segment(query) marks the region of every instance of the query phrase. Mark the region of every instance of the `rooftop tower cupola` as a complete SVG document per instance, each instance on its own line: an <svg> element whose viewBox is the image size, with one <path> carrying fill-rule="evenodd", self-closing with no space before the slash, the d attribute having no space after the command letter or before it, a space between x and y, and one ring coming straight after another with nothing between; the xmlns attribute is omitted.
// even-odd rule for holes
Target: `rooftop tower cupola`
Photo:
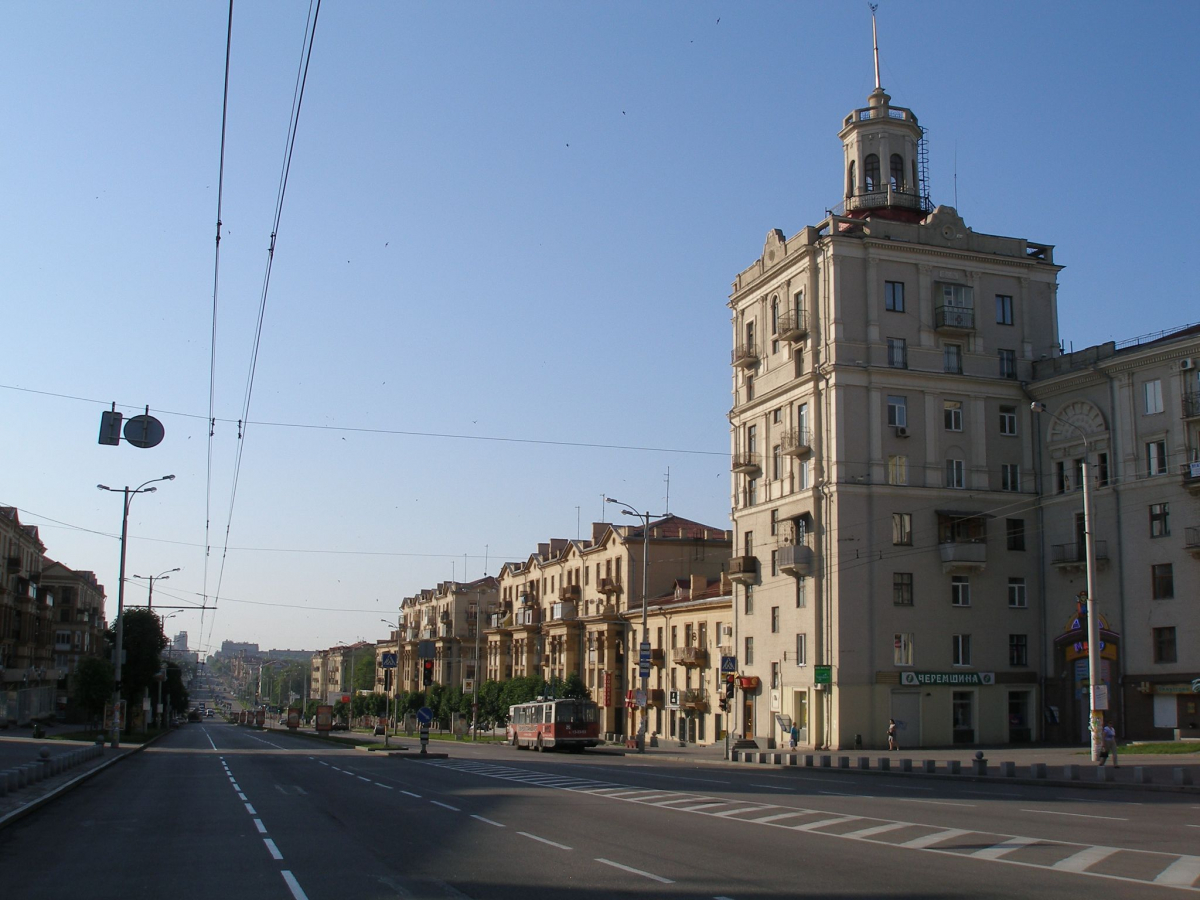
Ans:
<svg viewBox="0 0 1200 900"><path fill-rule="evenodd" d="M845 118L838 136L843 142L845 159L844 212L848 217L863 218L874 215L914 221L920 220L928 210L923 188L924 175L921 154L923 132L911 110L890 105L890 97L880 86L877 40L875 46L875 88L868 97L867 106L855 110Z"/></svg>

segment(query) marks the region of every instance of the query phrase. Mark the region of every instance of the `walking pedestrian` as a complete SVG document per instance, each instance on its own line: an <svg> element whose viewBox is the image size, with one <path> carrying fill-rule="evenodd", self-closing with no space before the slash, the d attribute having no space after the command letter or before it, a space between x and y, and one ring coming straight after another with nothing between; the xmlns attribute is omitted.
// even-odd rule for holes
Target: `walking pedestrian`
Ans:
<svg viewBox="0 0 1200 900"><path fill-rule="evenodd" d="M897 731L897 724L894 718L889 720L889 725L887 729L887 733L888 747L889 751L894 751L898 750Z"/></svg>
<svg viewBox="0 0 1200 900"><path fill-rule="evenodd" d="M793 723L789 733L790 750L795 751L798 745L799 735L798 724Z"/></svg>
<svg viewBox="0 0 1200 900"><path fill-rule="evenodd" d="M1115 730L1111 723L1106 723L1102 729L1103 751L1101 766L1103 766L1106 758L1111 755L1115 767L1119 767L1119 760L1117 750Z"/></svg>

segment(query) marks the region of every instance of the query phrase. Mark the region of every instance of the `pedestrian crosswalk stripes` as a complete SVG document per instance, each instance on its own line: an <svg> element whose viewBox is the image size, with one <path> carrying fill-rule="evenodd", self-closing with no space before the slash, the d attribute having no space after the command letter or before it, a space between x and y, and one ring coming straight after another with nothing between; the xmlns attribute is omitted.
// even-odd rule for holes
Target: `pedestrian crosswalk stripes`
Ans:
<svg viewBox="0 0 1200 900"><path fill-rule="evenodd" d="M507 766L464 760L429 760L425 765L491 778L580 793L669 811L714 817L826 837L854 840L907 850L952 855L967 859L1008 864L1200 892L1200 856L1108 847L946 827L772 804L682 791L645 788L608 781L566 777ZM860 828L835 830L855 822L862 823ZM1096 869L1100 863L1107 861L1101 872Z"/></svg>

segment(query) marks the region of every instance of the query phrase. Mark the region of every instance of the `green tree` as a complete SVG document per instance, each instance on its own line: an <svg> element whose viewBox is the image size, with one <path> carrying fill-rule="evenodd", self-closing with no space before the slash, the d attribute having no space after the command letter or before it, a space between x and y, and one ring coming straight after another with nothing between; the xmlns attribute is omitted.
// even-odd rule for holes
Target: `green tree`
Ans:
<svg viewBox="0 0 1200 900"><path fill-rule="evenodd" d="M354 651L354 656L351 683L354 691L373 691L375 687L376 661L373 647L365 647Z"/></svg>
<svg viewBox="0 0 1200 900"><path fill-rule="evenodd" d="M480 685L478 698L479 706L479 720L482 725L507 724L508 710L503 701L503 686L500 682L493 680L487 680Z"/></svg>
<svg viewBox="0 0 1200 900"><path fill-rule="evenodd" d="M159 617L149 609L126 609L123 613L123 647L125 658L121 674L121 685L122 695L131 710L140 702L147 689L155 688L154 676L161 669L161 652L167 645ZM110 631L111 644L115 647L115 634Z"/></svg>
<svg viewBox="0 0 1200 900"><path fill-rule="evenodd" d="M571 699L590 699L590 691L587 689L578 673L572 672L566 678L562 685L562 691L555 696Z"/></svg>
<svg viewBox="0 0 1200 900"><path fill-rule="evenodd" d="M105 703L110 700L114 689L114 672L111 662L95 657L85 657L80 661L75 676L73 699L90 718L98 718L102 715Z"/></svg>
<svg viewBox="0 0 1200 900"><path fill-rule="evenodd" d="M182 712L188 709L189 701L189 696L184 684L184 673L178 664L169 661L166 665L166 679L163 685L163 700L164 706L169 705L171 709L177 712Z"/></svg>

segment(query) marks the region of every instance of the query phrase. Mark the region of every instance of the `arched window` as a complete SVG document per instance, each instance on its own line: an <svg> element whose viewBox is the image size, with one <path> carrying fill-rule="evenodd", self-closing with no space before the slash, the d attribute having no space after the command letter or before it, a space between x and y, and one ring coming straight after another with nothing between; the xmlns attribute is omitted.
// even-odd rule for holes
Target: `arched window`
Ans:
<svg viewBox="0 0 1200 900"><path fill-rule="evenodd" d="M856 172L856 161L851 161L849 166L848 175L848 181L847 196L853 196L857 193Z"/></svg>
<svg viewBox="0 0 1200 900"><path fill-rule="evenodd" d="M880 164L879 157L875 154L869 154L864 159L864 188L867 193L878 190L880 186Z"/></svg>
<svg viewBox="0 0 1200 900"><path fill-rule="evenodd" d="M892 154L890 160L890 178L891 186L894 191L898 191L905 190L904 181L904 169L902 156L898 154Z"/></svg>

